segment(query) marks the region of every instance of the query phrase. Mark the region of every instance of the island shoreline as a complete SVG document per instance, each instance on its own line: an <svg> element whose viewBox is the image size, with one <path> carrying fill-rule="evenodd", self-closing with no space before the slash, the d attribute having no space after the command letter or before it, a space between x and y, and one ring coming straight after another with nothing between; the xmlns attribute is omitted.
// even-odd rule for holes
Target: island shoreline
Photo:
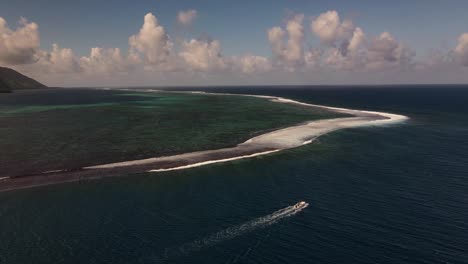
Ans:
<svg viewBox="0 0 468 264"><path fill-rule="evenodd" d="M330 111L352 115L352 117L347 117L310 121L265 133L250 139L234 147L185 153L176 155L157 157L139 160L128 161L85 167L79 170L61 171L56 171L33 175L17 177L0 177L0 192L64 183L77 182L119 176L128 176L148 172L159 172L185 169L218 163L267 155L283 150L297 147L311 143L320 136L340 129L376 125L383 125L404 122L409 117L389 113L349 109L305 103L281 97L261 95L211 93L196 91L191 91L187 93L199 93L209 95L243 96L260 98L269 100L273 102L291 104L324 109ZM149 89L142 92L159 92L161 91Z"/></svg>

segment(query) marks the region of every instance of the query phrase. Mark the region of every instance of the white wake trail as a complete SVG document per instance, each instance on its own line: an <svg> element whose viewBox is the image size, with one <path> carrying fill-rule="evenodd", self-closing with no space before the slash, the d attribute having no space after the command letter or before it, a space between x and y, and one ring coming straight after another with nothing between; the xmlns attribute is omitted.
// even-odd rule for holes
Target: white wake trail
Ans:
<svg viewBox="0 0 468 264"><path fill-rule="evenodd" d="M187 255L193 252L199 251L205 248L210 247L225 241L232 239L257 229L266 227L275 223L282 219L295 215L305 209L309 204L305 202L299 202L297 204L283 208L268 215L254 219L239 225L231 227L210 235L204 238L196 240L192 242L184 244L178 248L166 249L163 258L160 260L167 260L175 257Z"/></svg>

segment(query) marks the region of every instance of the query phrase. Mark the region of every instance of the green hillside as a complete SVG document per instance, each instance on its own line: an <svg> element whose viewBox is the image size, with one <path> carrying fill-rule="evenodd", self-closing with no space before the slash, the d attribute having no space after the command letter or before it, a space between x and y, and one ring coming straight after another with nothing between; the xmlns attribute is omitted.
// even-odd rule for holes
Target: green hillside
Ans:
<svg viewBox="0 0 468 264"><path fill-rule="evenodd" d="M10 92L14 90L27 89L32 89L45 88L46 86L33 79L26 76L10 68L0 67L0 92Z"/></svg>

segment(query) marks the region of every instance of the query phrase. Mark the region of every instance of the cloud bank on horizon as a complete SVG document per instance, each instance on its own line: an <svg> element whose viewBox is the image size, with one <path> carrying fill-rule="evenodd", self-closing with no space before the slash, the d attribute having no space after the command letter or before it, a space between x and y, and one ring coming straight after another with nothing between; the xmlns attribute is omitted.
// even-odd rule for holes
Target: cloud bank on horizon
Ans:
<svg viewBox="0 0 468 264"><path fill-rule="evenodd" d="M41 50L40 45L39 25L22 17L17 28L11 28L4 19L0 16L0 66L13 67L53 86L120 85L179 85L256 84L324 84L401 83L455 83L468 82L468 33L461 33L456 46L446 50L435 50L430 55L417 57L415 51L386 31L374 36L366 33L364 29L349 19L342 19L337 11L332 10L314 16L298 13L290 15L282 25L265 29L267 38L271 48L271 56L266 57L253 54L243 54L232 56L224 55L220 41L209 38L196 38L181 40L177 44L153 13L146 13L140 30L128 38L128 50L123 52L118 48L93 47L87 56L77 56L72 49L53 44L50 50ZM177 23L183 27L191 26L199 14L195 9L178 12ZM315 46L306 43L305 38L306 34L310 34L319 41Z"/></svg>

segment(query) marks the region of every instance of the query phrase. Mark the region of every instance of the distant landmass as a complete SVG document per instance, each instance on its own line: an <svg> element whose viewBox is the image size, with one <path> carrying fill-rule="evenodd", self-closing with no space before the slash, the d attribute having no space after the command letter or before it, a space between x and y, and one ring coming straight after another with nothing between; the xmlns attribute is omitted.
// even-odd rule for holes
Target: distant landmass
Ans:
<svg viewBox="0 0 468 264"><path fill-rule="evenodd" d="M10 92L14 90L31 89L46 88L47 86L12 69L4 67L0 67L0 93L5 92Z"/></svg>

